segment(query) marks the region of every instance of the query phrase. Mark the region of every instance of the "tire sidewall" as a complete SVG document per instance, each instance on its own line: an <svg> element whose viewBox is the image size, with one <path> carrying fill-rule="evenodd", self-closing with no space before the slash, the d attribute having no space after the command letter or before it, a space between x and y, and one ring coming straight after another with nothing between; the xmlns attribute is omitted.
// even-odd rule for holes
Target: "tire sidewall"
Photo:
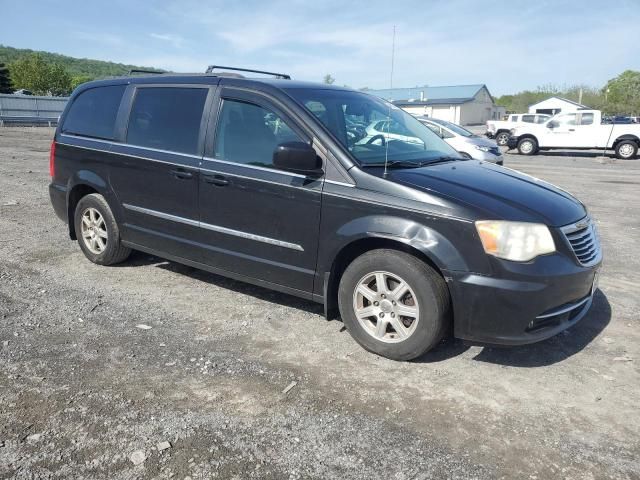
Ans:
<svg viewBox="0 0 640 480"><path fill-rule="evenodd" d="M510 135L504 132L500 132L496 137L496 142L499 146L503 146L507 145L509 136ZM500 138L504 137L505 139L503 143L502 141L501 143Z"/></svg>
<svg viewBox="0 0 640 480"><path fill-rule="evenodd" d="M76 207L74 214L74 222L76 235L80 248L88 259L94 263L101 265L108 265L117 254L120 242L119 230L112 212L104 197L98 194L90 194L81 198ZM81 232L82 214L88 208L95 208L100 213L104 220L107 233L107 246L104 251L99 254L95 254L88 249Z"/></svg>
<svg viewBox="0 0 640 480"><path fill-rule="evenodd" d="M628 160L633 159L637 156L638 150L638 146L635 142L631 141L621 141L616 147L616 156L621 159ZM621 148L625 145L631 145L633 149L632 154L628 156L625 156L620 153Z"/></svg>
<svg viewBox="0 0 640 480"><path fill-rule="evenodd" d="M518 150L518 152L522 155L534 155L537 149L537 142L532 138L526 138L519 141L517 146ZM522 145L527 142L531 143L532 147L530 152L524 152L522 149Z"/></svg>
<svg viewBox="0 0 640 480"><path fill-rule="evenodd" d="M416 258L400 252L396 255L370 255L371 252L356 259L345 271L341 279L339 289L339 305L342 319L352 337L368 351L396 360L408 360L418 357L434 346L442 337L447 312L440 311L439 305L433 281L421 267L426 266ZM381 270L387 271L400 277L410 285L417 299L420 311L418 325L412 335L404 341L395 343L386 343L378 340L365 331L356 316L353 306L353 292L358 283L366 274Z"/></svg>

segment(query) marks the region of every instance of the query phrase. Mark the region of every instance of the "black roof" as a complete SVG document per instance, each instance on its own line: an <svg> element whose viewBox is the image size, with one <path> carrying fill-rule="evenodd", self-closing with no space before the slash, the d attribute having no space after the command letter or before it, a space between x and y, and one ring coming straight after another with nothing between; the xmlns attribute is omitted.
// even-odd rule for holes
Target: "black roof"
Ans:
<svg viewBox="0 0 640 480"><path fill-rule="evenodd" d="M92 81L81 85L76 91L77 92L98 86L103 86L123 84L194 84L217 85L222 78L227 85L268 86L278 89L312 89L353 90L346 87L335 86L322 83L273 78L249 77L239 77L235 75L220 75L201 73L163 73L161 74L146 74L130 76L115 77L107 79Z"/></svg>

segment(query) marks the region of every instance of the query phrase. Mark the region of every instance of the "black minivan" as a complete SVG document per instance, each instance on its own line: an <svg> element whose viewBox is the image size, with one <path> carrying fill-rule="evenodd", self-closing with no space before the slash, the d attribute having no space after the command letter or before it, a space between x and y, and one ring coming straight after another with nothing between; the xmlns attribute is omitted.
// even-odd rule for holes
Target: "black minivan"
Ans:
<svg viewBox="0 0 640 480"><path fill-rule="evenodd" d="M455 336L473 344L517 345L543 340L577 323L590 308L602 256L596 228L584 205L566 192L541 180L486 162L465 159L419 121L392 104L365 93L331 86L293 81L280 73L273 78L251 78L211 71L206 74L165 74L126 77L85 83L74 92L60 120L50 151L50 196L56 214L68 224L69 233L90 261L104 266L124 261L133 249L322 303L329 318L338 312L353 338L368 350L392 359L409 360L431 349L451 328ZM367 135L367 126L384 120L404 135Z"/></svg>

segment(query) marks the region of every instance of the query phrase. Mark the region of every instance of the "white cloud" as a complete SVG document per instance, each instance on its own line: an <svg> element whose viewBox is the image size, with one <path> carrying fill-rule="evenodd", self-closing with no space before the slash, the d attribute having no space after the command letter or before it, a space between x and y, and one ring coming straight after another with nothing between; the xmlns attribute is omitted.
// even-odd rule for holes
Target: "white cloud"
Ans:
<svg viewBox="0 0 640 480"><path fill-rule="evenodd" d="M149 36L155 39L170 43L173 47L177 48L181 48L185 44L185 40L181 35L167 33L163 34L155 33L150 33Z"/></svg>

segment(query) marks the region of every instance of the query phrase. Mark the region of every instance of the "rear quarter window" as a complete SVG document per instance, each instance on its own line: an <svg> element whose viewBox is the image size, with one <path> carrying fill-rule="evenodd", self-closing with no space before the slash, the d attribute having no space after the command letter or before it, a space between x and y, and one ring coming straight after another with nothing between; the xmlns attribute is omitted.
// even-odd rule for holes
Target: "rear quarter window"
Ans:
<svg viewBox="0 0 640 480"><path fill-rule="evenodd" d="M116 118L120 104L126 85L113 85L115 86L96 87L83 91L74 99L66 116L62 128L62 133L70 134L95 138L113 140Z"/></svg>

